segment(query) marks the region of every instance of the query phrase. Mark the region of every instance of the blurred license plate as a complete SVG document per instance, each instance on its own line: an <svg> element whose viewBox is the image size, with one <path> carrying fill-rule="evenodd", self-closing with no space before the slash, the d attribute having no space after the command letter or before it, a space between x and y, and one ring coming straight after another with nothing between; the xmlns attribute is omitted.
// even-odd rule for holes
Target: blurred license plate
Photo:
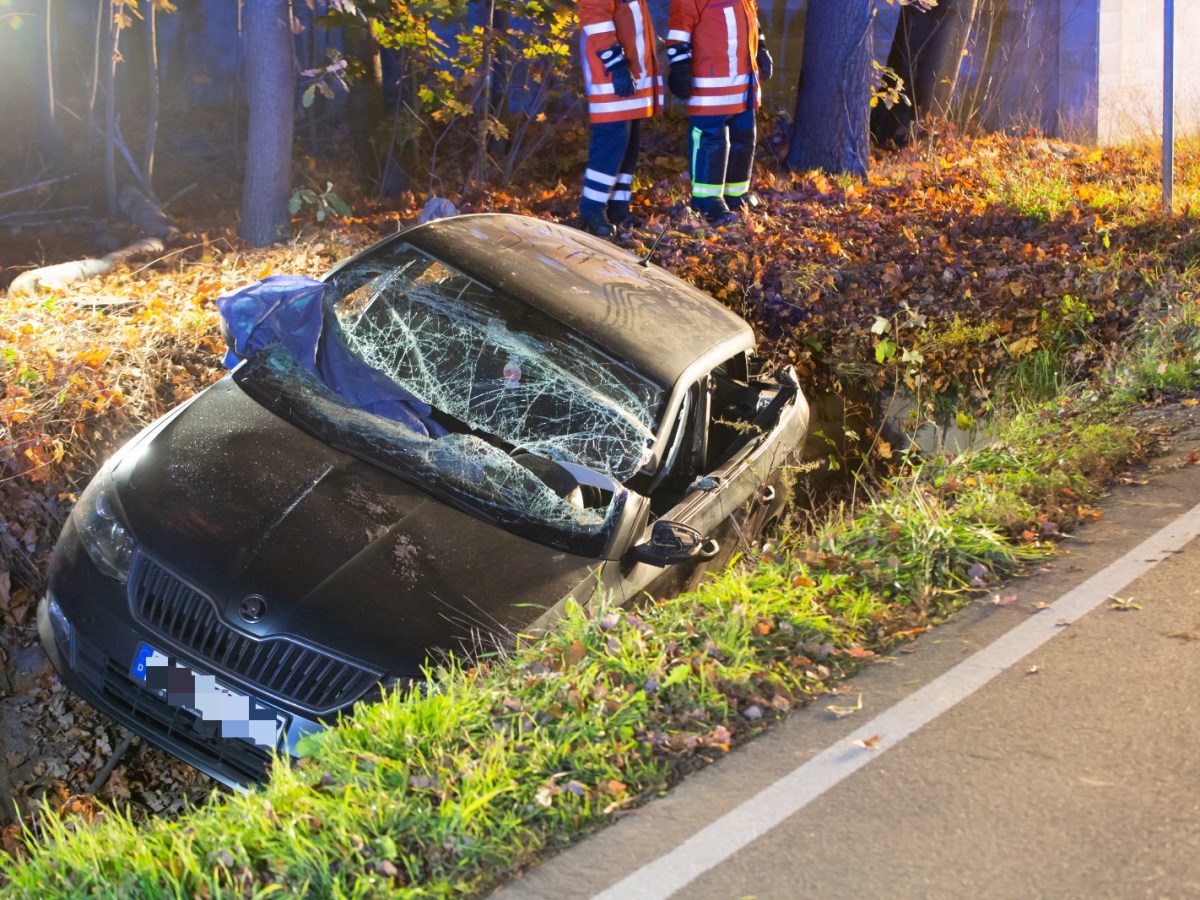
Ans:
<svg viewBox="0 0 1200 900"><path fill-rule="evenodd" d="M143 641L139 646L130 674L172 706L191 712L203 720L219 723L221 737L242 739L270 749L277 749L286 727L286 717L257 699L233 690L218 682L215 677L194 671Z"/></svg>

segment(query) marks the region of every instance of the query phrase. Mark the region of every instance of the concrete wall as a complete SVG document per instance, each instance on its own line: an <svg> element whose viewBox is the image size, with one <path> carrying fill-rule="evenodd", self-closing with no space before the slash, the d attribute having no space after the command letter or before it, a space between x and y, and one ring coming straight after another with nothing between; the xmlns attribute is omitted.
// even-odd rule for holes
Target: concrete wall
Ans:
<svg viewBox="0 0 1200 900"><path fill-rule="evenodd" d="M1162 133L1163 0L1099 0L1098 30L1099 58L1097 85L1098 99L1097 138L1102 144ZM1177 134L1200 132L1200 0L1175 0L1175 117Z"/></svg>
<svg viewBox="0 0 1200 900"><path fill-rule="evenodd" d="M1163 0L980 0L984 19L974 37L964 67L960 94L965 111L991 129L1021 130L1032 126L1049 135L1082 142L1114 143L1162 133ZM1179 134L1200 130L1200 0L1176 0L1176 123Z"/></svg>

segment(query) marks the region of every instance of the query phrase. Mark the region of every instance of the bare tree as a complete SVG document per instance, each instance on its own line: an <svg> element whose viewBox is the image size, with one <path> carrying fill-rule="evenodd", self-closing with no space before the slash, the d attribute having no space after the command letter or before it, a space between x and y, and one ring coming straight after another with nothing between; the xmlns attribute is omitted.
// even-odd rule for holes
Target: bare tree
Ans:
<svg viewBox="0 0 1200 900"><path fill-rule="evenodd" d="M978 0L940 0L939 4L925 12L919 4L910 3L902 7L887 64L902 80L909 103L895 103L890 106L877 105L871 113L871 132L878 143L890 142L903 147L911 138L916 124L928 114L938 117L947 116L957 82L963 56L978 9Z"/></svg>
<svg viewBox="0 0 1200 900"><path fill-rule="evenodd" d="M142 172L144 180L143 189L149 194L153 193L152 184L159 114L159 73L157 13L160 0L149 0L144 18L147 61L148 85L148 103L145 141Z"/></svg>
<svg viewBox="0 0 1200 900"><path fill-rule="evenodd" d="M294 118L294 97L295 75L289 0L254 0L244 6L245 40L252 51L246 55L247 88L249 104L249 124L240 234L250 245L263 246L279 240L285 235L289 222L288 205Z"/></svg>
<svg viewBox="0 0 1200 900"><path fill-rule="evenodd" d="M869 107L871 91L873 47L872 26L877 0L809 0L793 136L786 162L793 171L817 169L866 177L869 159Z"/></svg>

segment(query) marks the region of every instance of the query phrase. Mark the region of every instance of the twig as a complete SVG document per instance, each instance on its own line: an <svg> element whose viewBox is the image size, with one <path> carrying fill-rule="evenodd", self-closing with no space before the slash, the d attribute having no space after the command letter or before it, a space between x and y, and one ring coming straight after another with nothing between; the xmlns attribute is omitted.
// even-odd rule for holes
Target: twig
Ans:
<svg viewBox="0 0 1200 900"><path fill-rule="evenodd" d="M103 768L98 772L89 785L86 793L94 795L102 788L132 743L132 735L125 734L119 741L115 749Z"/></svg>
<svg viewBox="0 0 1200 900"><path fill-rule="evenodd" d="M0 199L40 188L68 180L77 177L76 173L69 174L44 180L20 187L0 192Z"/></svg>
<svg viewBox="0 0 1200 900"><path fill-rule="evenodd" d="M164 210L173 202L192 190L198 187L198 183L194 182L177 191L161 203Z"/></svg>
<svg viewBox="0 0 1200 900"><path fill-rule="evenodd" d="M0 214L0 222L14 221L15 224L27 226L50 224L61 221L61 218L45 218L55 214L81 212L90 212L90 207L84 206L72 206L59 208L26 210Z"/></svg>

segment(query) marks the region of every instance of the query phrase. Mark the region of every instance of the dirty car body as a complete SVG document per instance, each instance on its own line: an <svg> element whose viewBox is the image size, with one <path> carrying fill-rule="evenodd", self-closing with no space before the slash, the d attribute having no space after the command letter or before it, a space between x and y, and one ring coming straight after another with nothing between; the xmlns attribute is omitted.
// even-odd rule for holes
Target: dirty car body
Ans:
<svg viewBox="0 0 1200 900"><path fill-rule="evenodd" d="M592 607L678 593L758 536L782 510L784 473L806 436L808 408L791 369L758 373L751 328L722 305L661 269L568 227L516 216L478 215L441 220L404 231L347 260L308 289L318 342L302 353L279 341L242 341L244 358L231 373L139 434L107 461L81 497L56 547L38 621L43 642L67 685L124 725L229 785L262 780L271 757L388 685L422 678L428 660L476 652L548 626L570 600ZM294 291L281 299L286 313L302 306Z"/></svg>

